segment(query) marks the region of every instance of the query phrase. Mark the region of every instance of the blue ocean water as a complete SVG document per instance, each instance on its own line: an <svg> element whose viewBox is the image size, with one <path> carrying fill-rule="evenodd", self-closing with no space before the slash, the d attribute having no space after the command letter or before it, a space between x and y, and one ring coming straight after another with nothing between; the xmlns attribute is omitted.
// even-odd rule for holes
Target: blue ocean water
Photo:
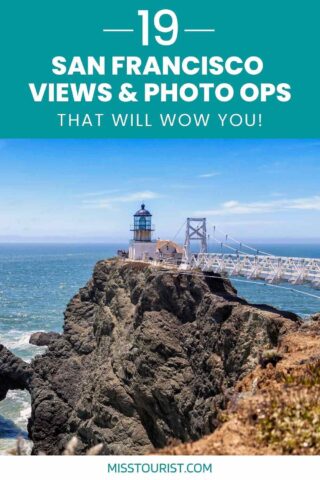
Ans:
<svg viewBox="0 0 320 480"><path fill-rule="evenodd" d="M121 244L63 245L33 244L0 244L0 342L26 361L30 361L34 355L43 352L43 348L32 346L28 343L31 333L41 330L50 331L61 331L63 320L63 312L69 299L89 280L96 261L116 255L117 248L126 248ZM296 291L267 286L262 283L249 283L240 279L234 279L234 285L238 291L239 295L254 303L267 303L282 309L290 310L304 316L320 311L320 299L305 295ZM11 391L5 400L0 403L0 451L3 451L13 443L17 435L26 435L26 427L30 409L29 396L27 392ZM257 246L260 250L264 250L276 255L281 255L320 258L320 246L307 244L303 245L270 244ZM320 293L307 286L299 286L294 289L320 296Z"/></svg>
<svg viewBox="0 0 320 480"><path fill-rule="evenodd" d="M29 340L30 334L36 331L61 331L63 323L63 312L68 302L78 290L82 286L89 280L95 263L99 260L114 256L118 248L125 248L125 245L62 245L0 244L0 342L26 361L30 361L34 355L41 353L46 349L30 345ZM15 438L19 435L25 436L28 418L30 414L30 398L28 392L16 391L9 391L6 399L0 402L0 453L5 451L15 443Z"/></svg>

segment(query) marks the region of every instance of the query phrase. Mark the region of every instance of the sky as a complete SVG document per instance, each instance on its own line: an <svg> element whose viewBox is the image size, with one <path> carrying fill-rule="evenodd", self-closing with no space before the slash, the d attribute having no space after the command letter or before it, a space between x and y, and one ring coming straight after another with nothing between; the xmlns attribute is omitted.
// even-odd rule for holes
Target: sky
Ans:
<svg viewBox="0 0 320 480"><path fill-rule="evenodd" d="M188 216L206 216L209 234L215 224L218 229L244 241L320 241L320 140L194 140L190 139L170 140L0 140L0 241L123 242L129 240L133 215L143 201L152 213L156 238L183 238L183 229L175 236Z"/></svg>

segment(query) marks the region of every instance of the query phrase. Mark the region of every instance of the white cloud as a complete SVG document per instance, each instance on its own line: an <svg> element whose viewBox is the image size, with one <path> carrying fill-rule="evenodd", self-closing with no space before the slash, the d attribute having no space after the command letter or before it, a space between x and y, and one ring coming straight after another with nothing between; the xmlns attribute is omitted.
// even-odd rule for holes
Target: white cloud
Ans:
<svg viewBox="0 0 320 480"><path fill-rule="evenodd" d="M218 172L210 172L208 173L200 174L199 173L198 178L210 178L220 175L220 173Z"/></svg>
<svg viewBox="0 0 320 480"><path fill-rule="evenodd" d="M92 192L86 192L75 195L75 197L85 198L90 197L98 197L112 194L121 192L121 190L119 189L110 189L112 190L107 190Z"/></svg>
<svg viewBox="0 0 320 480"><path fill-rule="evenodd" d="M232 200L222 203L219 208L195 212L195 215L213 216L238 215L257 214L291 210L299 210L320 211L320 196L316 195L311 197L292 199L284 199L262 202L248 202L248 203Z"/></svg>
<svg viewBox="0 0 320 480"><path fill-rule="evenodd" d="M320 210L320 196L314 196L314 197L295 199L297 200L292 200L290 204L289 202L286 208L292 209L309 210L313 210L317 211Z"/></svg>
<svg viewBox="0 0 320 480"><path fill-rule="evenodd" d="M127 203L136 201L139 202L144 202L152 199L159 198L161 195L155 192L146 190L148 191L139 191L121 195L111 196L103 198L91 199L87 199L83 200L82 205L87 208L100 208L111 209L114 204L121 203Z"/></svg>

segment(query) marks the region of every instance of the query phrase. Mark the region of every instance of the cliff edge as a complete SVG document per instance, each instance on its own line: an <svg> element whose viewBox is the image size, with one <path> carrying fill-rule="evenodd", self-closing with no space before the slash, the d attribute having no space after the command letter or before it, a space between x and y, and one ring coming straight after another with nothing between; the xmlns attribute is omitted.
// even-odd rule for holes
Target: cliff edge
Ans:
<svg viewBox="0 0 320 480"><path fill-rule="evenodd" d="M266 306L252 306L239 297L229 281L199 272L183 272L153 267L146 263L115 260L97 262L92 278L68 304L65 314L63 334L52 339L45 354L36 357L30 366L9 359L18 372L8 372L8 351L0 356L0 375L7 380L0 392L3 398L8 388L26 388L31 392L32 414L29 423L29 432L34 444L34 453L61 454L71 437L78 436L78 454L99 443L104 443L102 454L141 454L164 448L173 443L182 442L189 445L214 431L220 423L221 411L227 407L242 382L255 370L264 351L277 348L288 334L294 335L301 327L301 321L297 316Z"/></svg>

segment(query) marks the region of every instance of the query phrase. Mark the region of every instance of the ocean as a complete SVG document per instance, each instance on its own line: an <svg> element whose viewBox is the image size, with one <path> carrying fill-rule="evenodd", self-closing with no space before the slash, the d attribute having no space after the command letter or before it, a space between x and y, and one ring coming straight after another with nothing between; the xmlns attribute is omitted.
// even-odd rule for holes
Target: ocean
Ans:
<svg viewBox="0 0 320 480"><path fill-rule="evenodd" d="M114 256L119 248L127 248L122 244L61 245L39 244L0 244L0 342L29 363L35 355L43 352L45 348L33 346L28 343L31 333L38 331L61 331L63 323L63 313L69 300L88 280L97 261ZM320 299L302 293L320 294L306 285L291 288L288 284L285 289L265 285L261 282L251 283L241 279L233 279L233 284L237 288L239 295L254 303L267 303L279 308L292 311L302 316L307 316L320 310ZM28 392L18 391L10 391L6 399L0 402L0 452L4 452L14 444L17 436L27 437L26 427L30 411L30 400ZM320 245L306 244L271 244L269 245L256 245L259 249L278 255L320 258Z"/></svg>

